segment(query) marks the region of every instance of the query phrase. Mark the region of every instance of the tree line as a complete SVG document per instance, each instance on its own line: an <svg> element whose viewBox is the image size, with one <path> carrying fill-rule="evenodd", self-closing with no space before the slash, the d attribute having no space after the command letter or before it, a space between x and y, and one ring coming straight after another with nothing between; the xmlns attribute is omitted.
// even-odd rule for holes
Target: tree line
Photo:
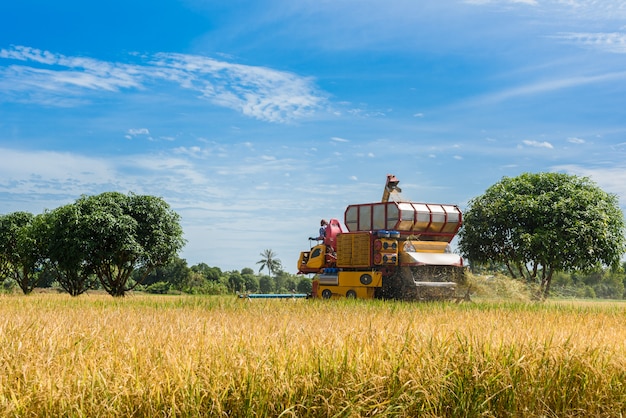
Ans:
<svg viewBox="0 0 626 418"><path fill-rule="evenodd" d="M146 277L143 283L138 289L151 293L165 293L180 292L192 294L211 294L262 293L311 293L312 282L308 277L291 274L282 270L279 266L275 266L277 270L272 270L273 275L263 274L256 272L251 268L247 267L240 270L223 271L218 267L212 267L203 262L188 267L186 260L179 258L168 265L158 268ZM140 272L136 273L140 277Z"/></svg>
<svg viewBox="0 0 626 418"><path fill-rule="evenodd" d="M25 295L30 293L46 278L51 279L73 297L95 287L103 289L114 297L122 296L142 283L144 279L156 269L170 263L184 244L180 218L163 199L154 196L107 192L94 196L82 196L73 203L36 215L26 212L15 212L0 216L0 277L5 277L4 284L16 283Z"/></svg>
<svg viewBox="0 0 626 418"><path fill-rule="evenodd" d="M140 269L134 271L129 281L133 286L133 290L156 294L168 294L177 293L215 295L246 293L310 293L312 285L311 279L307 277L291 274L279 268L274 271L274 276L261 274L248 267L240 270L223 271L218 267L213 267L203 262L190 266L185 259L176 257L167 264L154 269L147 275ZM38 273L37 286L43 289L57 289L64 290L50 269L45 268ZM13 278L6 276L0 282L2 286L1 291L12 292L19 286ZM104 290L93 277L86 290Z"/></svg>
<svg viewBox="0 0 626 418"><path fill-rule="evenodd" d="M0 215L0 291L11 292L18 287L25 295L37 288L57 288L75 297L89 290L103 290L118 298L133 289L154 293L182 292L196 294L221 294L241 292L291 292L310 293L312 280L284 272L280 261L271 249L262 251L258 275L251 268L224 272L218 267L211 267L204 263L191 266L177 255L185 243L179 217L163 199L154 196L107 192L94 196L82 196L73 203L36 215L21 211ZM265 269L269 275L259 274Z"/></svg>

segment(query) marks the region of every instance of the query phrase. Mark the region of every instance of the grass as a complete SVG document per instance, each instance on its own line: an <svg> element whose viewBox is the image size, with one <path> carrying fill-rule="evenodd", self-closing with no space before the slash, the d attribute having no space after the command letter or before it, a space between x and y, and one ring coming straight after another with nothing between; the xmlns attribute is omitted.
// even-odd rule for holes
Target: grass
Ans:
<svg viewBox="0 0 626 418"><path fill-rule="evenodd" d="M371 301L263 300L244 301L234 297L211 297L136 295L117 300L105 295L85 295L75 298L64 295L47 294L26 296L0 296L0 415L20 417L164 416L173 417L218 416L349 417L372 416L415 417L514 417L621 416L626 413L626 305L618 303L543 303L484 301L468 304L424 304Z"/></svg>

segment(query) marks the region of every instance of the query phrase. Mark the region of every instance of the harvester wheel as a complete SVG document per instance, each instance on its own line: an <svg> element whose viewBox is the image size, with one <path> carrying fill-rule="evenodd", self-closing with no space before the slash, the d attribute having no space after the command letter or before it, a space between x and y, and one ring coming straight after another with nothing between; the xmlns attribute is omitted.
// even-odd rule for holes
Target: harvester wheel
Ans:
<svg viewBox="0 0 626 418"><path fill-rule="evenodd" d="M368 285L372 283L372 276L369 274L364 274L360 276L360 280L361 284L366 285Z"/></svg>
<svg viewBox="0 0 626 418"><path fill-rule="evenodd" d="M332 295L332 291L328 289L324 289L322 292L322 298L325 299L330 299Z"/></svg>
<svg viewBox="0 0 626 418"><path fill-rule="evenodd" d="M346 297L350 299L356 299L357 297L356 291L352 290L348 290L346 293Z"/></svg>

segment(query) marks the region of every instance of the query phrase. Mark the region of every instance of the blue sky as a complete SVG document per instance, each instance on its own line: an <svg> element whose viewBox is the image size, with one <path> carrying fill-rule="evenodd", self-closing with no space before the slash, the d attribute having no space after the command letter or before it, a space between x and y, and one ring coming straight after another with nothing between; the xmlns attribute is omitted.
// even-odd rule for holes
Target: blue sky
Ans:
<svg viewBox="0 0 626 418"><path fill-rule="evenodd" d="M308 237L316 234L319 218L342 218L347 205L379 201L388 172L400 178L404 196L414 201L458 204L461 208L501 178L528 172L555 171L591 177L602 189L619 196L623 210L626 206L626 2L609 0L385 0L214 1L190 0L81 2L70 0L23 0L0 3L0 214L20 210L37 213L69 203L82 195L114 190L161 196L181 215L187 244L181 255L190 265L202 262L228 270L254 267L264 249L273 249L287 271L294 273L299 251L309 248Z"/></svg>

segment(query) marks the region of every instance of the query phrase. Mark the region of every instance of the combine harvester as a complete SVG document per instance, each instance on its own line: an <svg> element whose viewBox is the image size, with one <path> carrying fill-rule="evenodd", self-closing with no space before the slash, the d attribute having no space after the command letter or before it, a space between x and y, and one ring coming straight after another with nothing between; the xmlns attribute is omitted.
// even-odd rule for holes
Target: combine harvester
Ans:
<svg viewBox="0 0 626 418"><path fill-rule="evenodd" d="M469 300L469 288L464 296L457 296L457 286L464 284L465 278L462 257L449 251L449 245L462 224L462 214L457 205L417 203L402 199L399 181L394 175L388 175L381 202L349 205L344 215L345 232L338 219L331 219L326 228L325 236L319 238L320 243L299 255L298 274L314 274L311 297L327 299L336 298L390 299L414 301L435 300Z"/></svg>

